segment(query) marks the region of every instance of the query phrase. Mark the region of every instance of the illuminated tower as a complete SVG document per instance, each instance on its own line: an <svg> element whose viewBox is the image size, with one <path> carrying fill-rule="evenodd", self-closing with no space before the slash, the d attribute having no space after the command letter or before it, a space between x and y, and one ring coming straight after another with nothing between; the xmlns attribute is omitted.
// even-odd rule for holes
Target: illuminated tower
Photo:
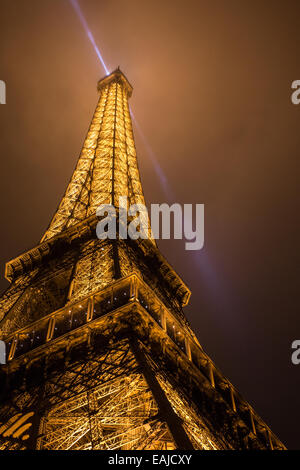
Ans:
<svg viewBox="0 0 300 470"><path fill-rule="evenodd" d="M125 76L118 70L98 82L99 100L75 170L60 204L40 244L6 264L6 277L12 284L0 298L1 337L7 344L7 364L0 366L0 449L244 449L285 448L281 442L216 367L200 345L181 310L189 301L190 292L182 280L161 254L153 240L99 240L96 236L96 208L103 203L118 204L119 196L127 196L130 204L144 202L137 161L128 102L133 89Z"/></svg>

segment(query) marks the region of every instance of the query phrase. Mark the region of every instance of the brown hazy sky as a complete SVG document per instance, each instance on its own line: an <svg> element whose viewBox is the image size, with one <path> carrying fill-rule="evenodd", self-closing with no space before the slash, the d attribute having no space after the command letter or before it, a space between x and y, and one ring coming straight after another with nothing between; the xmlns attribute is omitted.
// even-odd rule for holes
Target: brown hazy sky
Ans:
<svg viewBox="0 0 300 470"><path fill-rule="evenodd" d="M78 0L108 68L112 70L119 65L134 87L131 106L150 147L166 177L166 183L157 175L149 150L136 132L139 163L147 202L205 203L205 248L198 253L185 251L183 242L164 241L159 247L192 289L191 304L186 313L203 346L217 364L279 437L291 448L300 448L299 428L300 418L299 388L300 366L291 365L291 342L300 338L299 302L299 194L300 106L293 106L290 100L292 80L300 79L300 1L211 0L207 1L141 0ZM1 215L0 252L1 274L5 262L37 243L47 226L71 176L97 101L96 82L105 73L69 0L0 0L0 79L7 83L7 105L0 105L0 211ZM0 286L3 290L7 284L2 276Z"/></svg>

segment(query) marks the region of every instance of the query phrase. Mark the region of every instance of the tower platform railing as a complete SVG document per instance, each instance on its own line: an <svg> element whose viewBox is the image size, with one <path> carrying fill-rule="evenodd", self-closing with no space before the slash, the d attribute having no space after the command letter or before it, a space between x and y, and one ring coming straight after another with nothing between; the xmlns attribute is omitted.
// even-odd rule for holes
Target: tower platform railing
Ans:
<svg viewBox="0 0 300 470"><path fill-rule="evenodd" d="M88 338L92 330L98 328L99 322L108 320L121 312L125 312L129 324L132 308L138 306L138 310L148 317L148 325L154 325L160 334L176 349L178 355L184 355L186 361L206 378L212 388L219 392L234 412L239 414L241 418L250 428L254 436L264 437L270 449L277 448L285 448L283 445L229 381L222 374L188 331L183 321L168 310L154 292L137 274L133 274L116 281L100 291L53 312L8 336L2 338L7 344L8 367L13 363L28 361L51 345L62 343L68 344L70 335Z"/></svg>

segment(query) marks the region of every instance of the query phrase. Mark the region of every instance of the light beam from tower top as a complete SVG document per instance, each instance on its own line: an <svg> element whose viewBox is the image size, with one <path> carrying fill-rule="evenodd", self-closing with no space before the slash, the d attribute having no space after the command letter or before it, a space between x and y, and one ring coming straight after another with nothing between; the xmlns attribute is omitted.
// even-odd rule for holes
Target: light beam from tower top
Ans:
<svg viewBox="0 0 300 470"><path fill-rule="evenodd" d="M90 41L97 55L99 60L103 67L106 73L106 75L109 75L109 71L98 48L92 33L89 28L86 20L82 12L77 0L70 0L70 2L78 17Z"/></svg>
<svg viewBox="0 0 300 470"><path fill-rule="evenodd" d="M98 83L97 87L98 91L100 91L110 83L115 81L123 84L127 90L128 96L129 98L132 94L133 88L132 86L124 74L120 69L119 66L118 68L113 71L113 72L99 80Z"/></svg>

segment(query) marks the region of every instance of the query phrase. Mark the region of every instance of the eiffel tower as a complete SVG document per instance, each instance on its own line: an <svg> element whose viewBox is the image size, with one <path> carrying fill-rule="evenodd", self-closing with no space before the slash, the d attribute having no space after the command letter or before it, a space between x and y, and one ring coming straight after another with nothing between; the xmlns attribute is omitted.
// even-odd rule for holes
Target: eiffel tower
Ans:
<svg viewBox="0 0 300 470"><path fill-rule="evenodd" d="M38 245L6 264L5 276L12 283L0 299L1 338L7 345L7 362L0 367L0 449L88 450L257 449L281 449L285 447L202 349L183 312L190 296L189 289L159 251L153 239L101 240L96 237L97 207L101 204L118 204L119 196L127 196L130 204L145 204L137 160L128 100L132 93L132 87L123 73L118 69L98 82L99 100L73 175L49 227Z"/></svg>

